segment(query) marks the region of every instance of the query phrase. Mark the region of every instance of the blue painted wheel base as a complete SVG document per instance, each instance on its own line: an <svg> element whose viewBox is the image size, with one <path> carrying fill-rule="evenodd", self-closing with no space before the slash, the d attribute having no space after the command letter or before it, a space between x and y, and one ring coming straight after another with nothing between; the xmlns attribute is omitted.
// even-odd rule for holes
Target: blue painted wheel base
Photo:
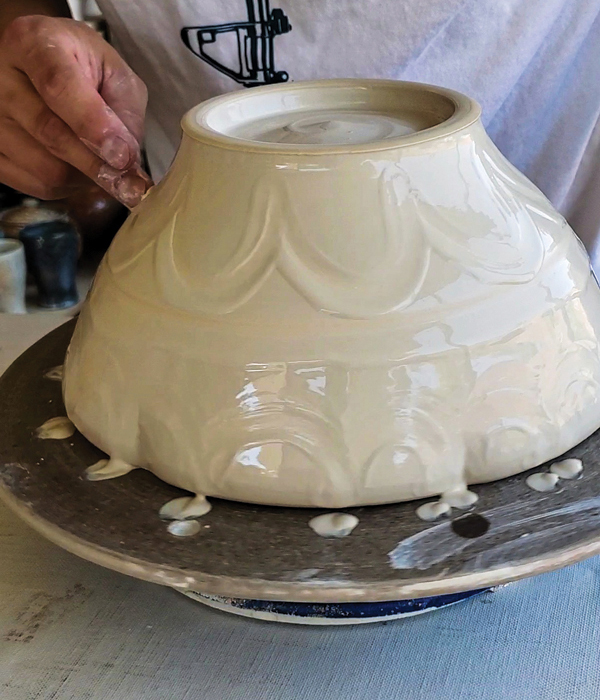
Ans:
<svg viewBox="0 0 600 700"><path fill-rule="evenodd" d="M191 591L184 592L187 596L216 609L251 618L296 624L329 625L344 625L386 621L421 614L450 606L486 592L491 589L481 589L472 591L417 599L371 603L327 603L319 604L265 601L213 596Z"/></svg>

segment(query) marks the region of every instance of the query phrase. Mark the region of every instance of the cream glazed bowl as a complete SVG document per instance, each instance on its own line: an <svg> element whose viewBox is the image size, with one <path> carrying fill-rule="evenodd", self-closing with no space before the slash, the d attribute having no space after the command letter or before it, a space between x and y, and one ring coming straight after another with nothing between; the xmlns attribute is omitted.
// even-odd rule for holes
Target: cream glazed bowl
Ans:
<svg viewBox="0 0 600 700"><path fill-rule="evenodd" d="M198 494L263 504L335 508L415 499L509 476L557 457L592 433L600 424L600 292L581 243L543 195L500 154L483 129L477 104L461 94L432 86L391 81L347 80L278 85L230 94L204 103L184 116L182 145L167 176L131 214L105 257L79 319L65 364L64 394L68 415L80 431L117 463L149 469L165 481Z"/></svg>

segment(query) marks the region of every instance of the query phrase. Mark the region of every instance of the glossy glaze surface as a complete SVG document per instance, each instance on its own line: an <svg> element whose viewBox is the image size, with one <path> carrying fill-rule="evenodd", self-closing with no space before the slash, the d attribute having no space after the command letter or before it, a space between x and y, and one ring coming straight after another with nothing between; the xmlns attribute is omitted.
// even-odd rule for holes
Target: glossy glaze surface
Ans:
<svg viewBox="0 0 600 700"><path fill-rule="evenodd" d="M579 240L540 192L504 159L481 128L475 103L440 88L438 110L433 88L389 82L333 82L260 89L218 99L185 117L183 143L170 172L135 211L112 243L82 313L66 360L64 394L69 417L89 439L113 457L153 471L161 478L198 494L270 504L335 508L420 498L514 474L558 456L593 432L600 423L600 293ZM430 114L446 115L450 101L455 111L437 125L401 137L349 147L259 143L217 133L217 124L233 123L210 113L247 114L235 101L247 99L293 96L292 108L332 110L332 103L363 94L365 110L383 102L426 104ZM253 105L252 119L264 119Z"/></svg>

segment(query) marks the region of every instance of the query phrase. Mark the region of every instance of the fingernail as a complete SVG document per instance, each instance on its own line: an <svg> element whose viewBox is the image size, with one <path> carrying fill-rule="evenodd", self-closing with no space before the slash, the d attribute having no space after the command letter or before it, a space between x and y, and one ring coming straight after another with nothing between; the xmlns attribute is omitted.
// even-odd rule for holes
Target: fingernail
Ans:
<svg viewBox="0 0 600 700"><path fill-rule="evenodd" d="M153 187L154 183L149 174L144 171L139 164L130 169L133 172L147 183L147 188Z"/></svg>
<svg viewBox="0 0 600 700"><path fill-rule="evenodd" d="M128 173L121 178L116 184L116 191L118 199L124 204L130 208L137 206L148 189L148 183L140 177L134 174Z"/></svg>
<svg viewBox="0 0 600 700"><path fill-rule="evenodd" d="M119 170L124 170L129 164L131 160L131 154L129 146L124 139L118 136L111 136L105 140L102 146L100 154L104 161L113 167Z"/></svg>

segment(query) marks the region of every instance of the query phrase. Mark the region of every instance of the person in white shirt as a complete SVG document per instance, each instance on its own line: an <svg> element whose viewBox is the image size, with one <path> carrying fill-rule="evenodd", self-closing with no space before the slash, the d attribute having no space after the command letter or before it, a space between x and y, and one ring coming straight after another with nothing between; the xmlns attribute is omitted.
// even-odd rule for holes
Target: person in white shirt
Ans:
<svg viewBox="0 0 600 700"><path fill-rule="evenodd" d="M184 112L204 99L231 90L270 83L332 77L381 77L434 83L462 91L481 102L485 127L504 154L542 189L584 240L594 260L600 223L600 0L301 0L180 0L158 1L98 0L111 32L111 46L86 25L69 19L66 0L0 0L0 181L41 199L62 197L90 177L130 207L137 203L151 182L140 166L140 146L146 125L146 145L152 178L159 181L168 167L179 142L179 121Z"/></svg>

